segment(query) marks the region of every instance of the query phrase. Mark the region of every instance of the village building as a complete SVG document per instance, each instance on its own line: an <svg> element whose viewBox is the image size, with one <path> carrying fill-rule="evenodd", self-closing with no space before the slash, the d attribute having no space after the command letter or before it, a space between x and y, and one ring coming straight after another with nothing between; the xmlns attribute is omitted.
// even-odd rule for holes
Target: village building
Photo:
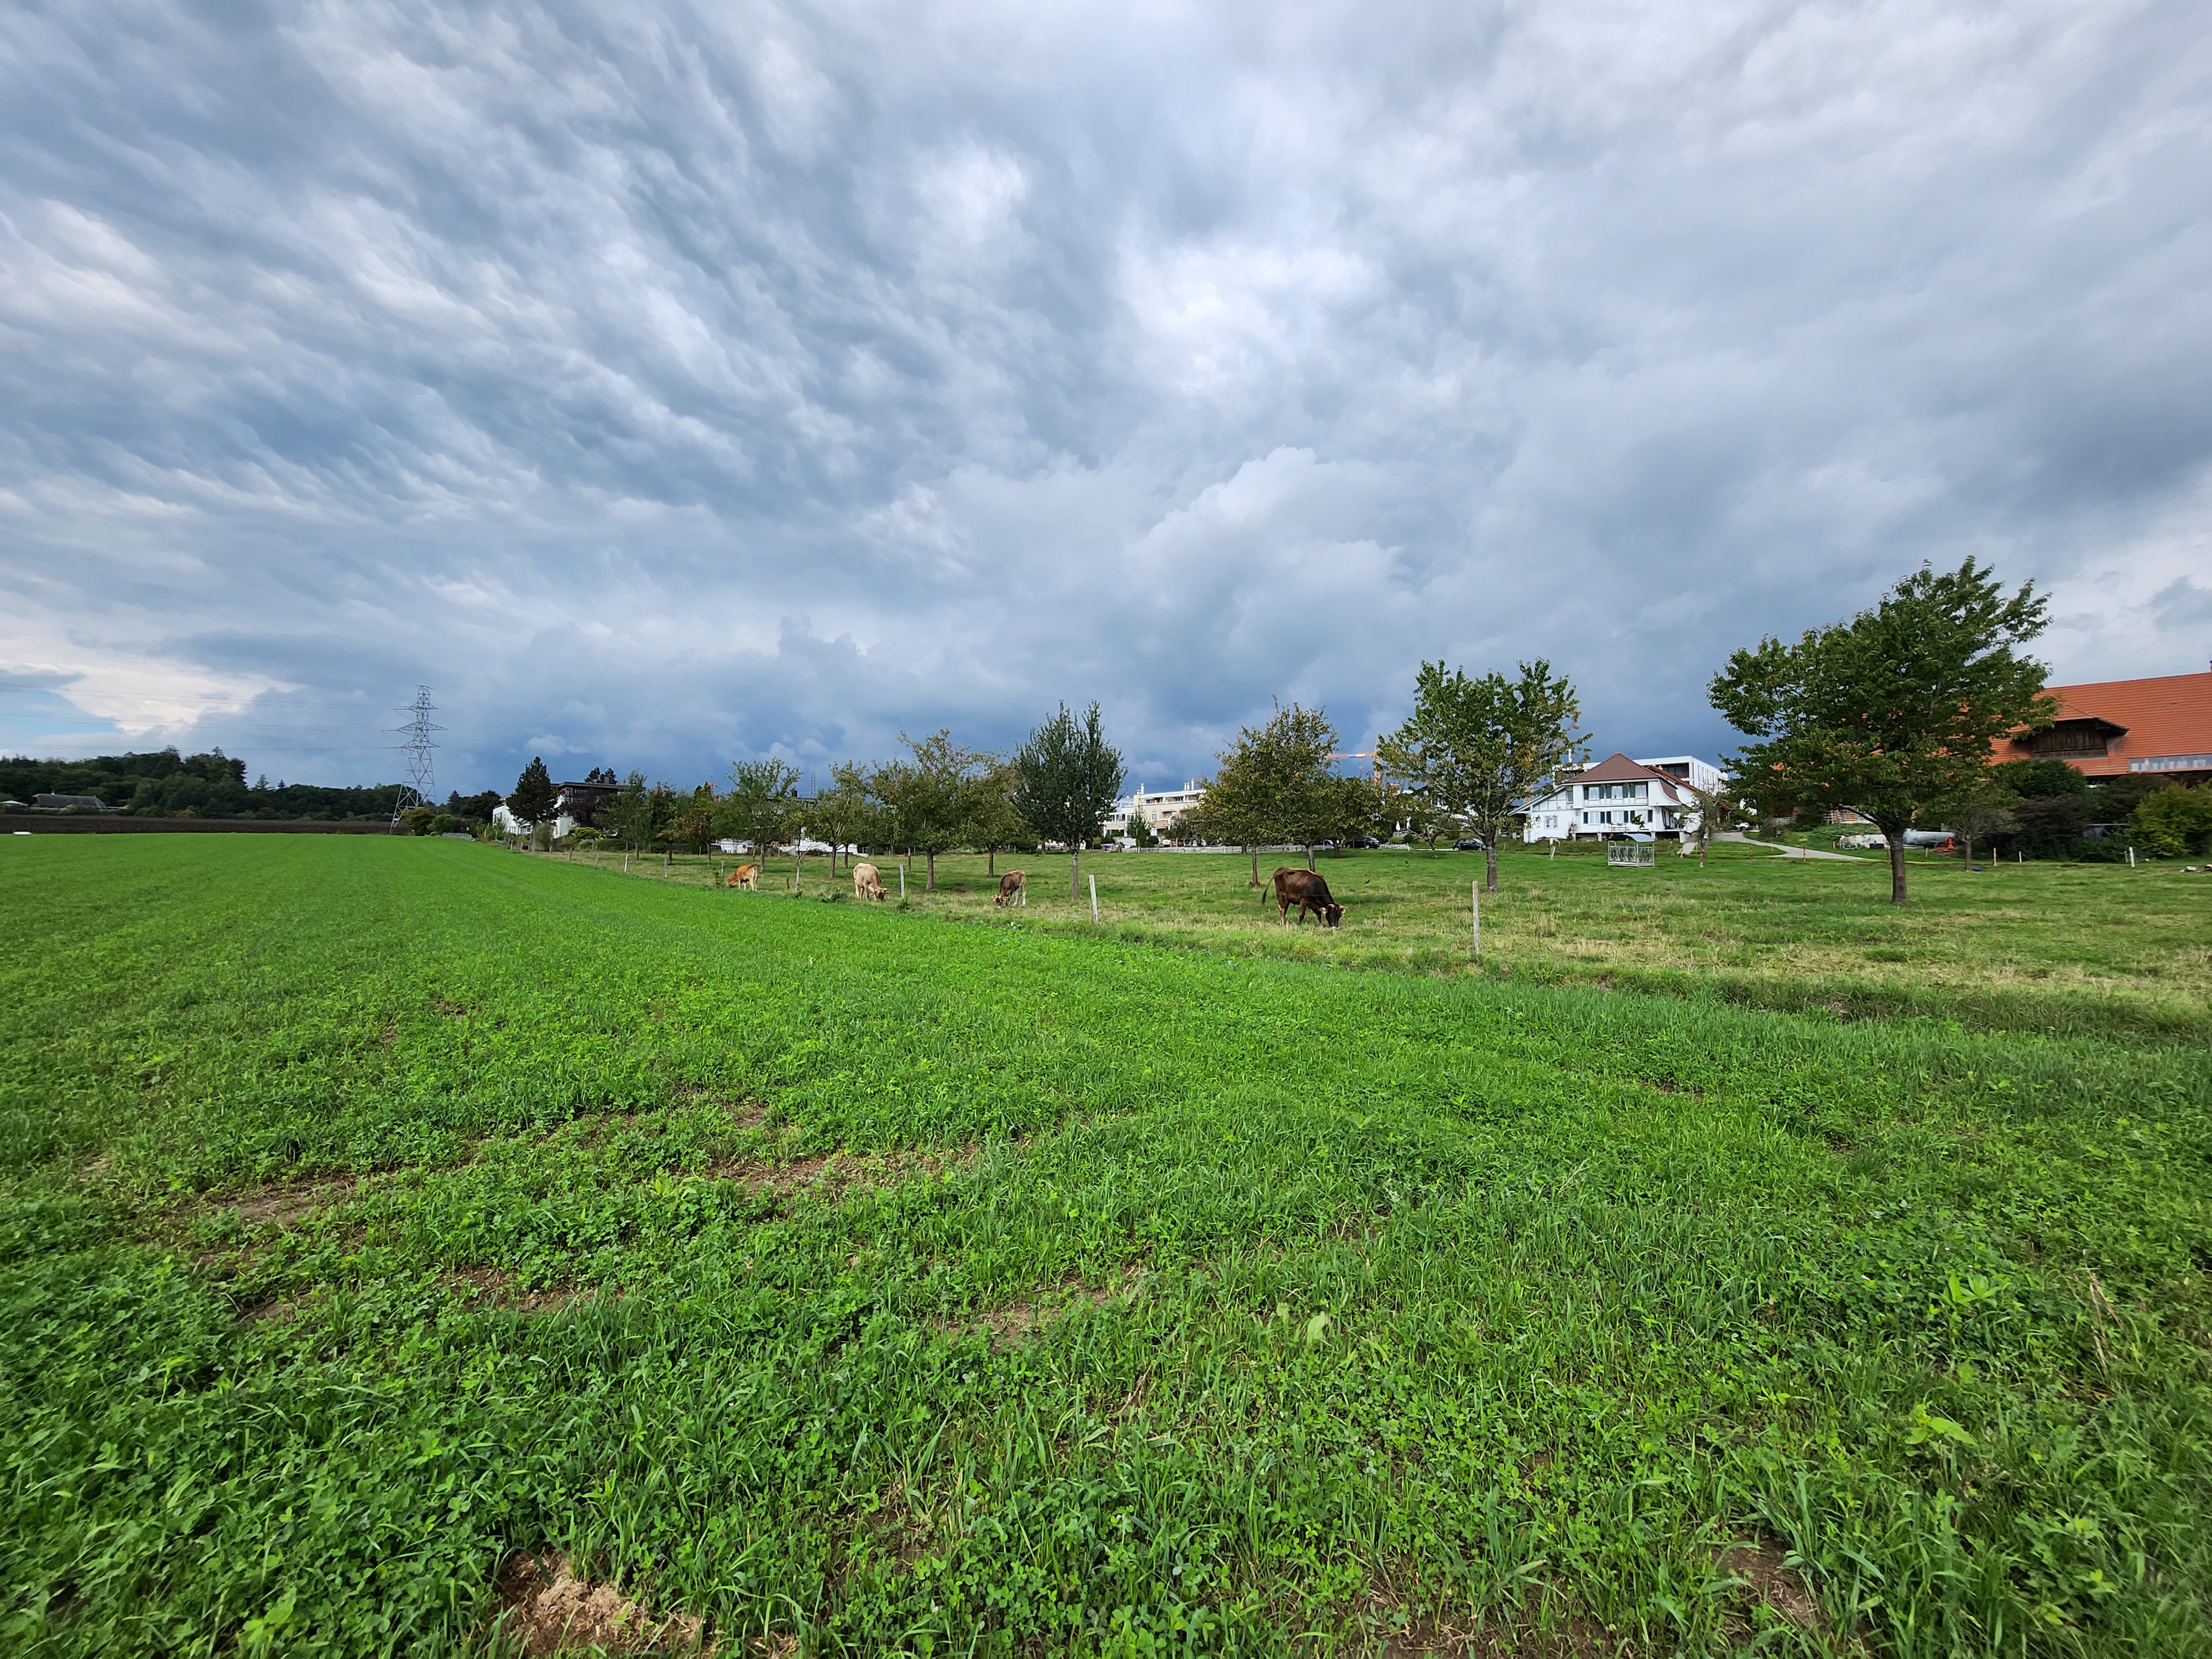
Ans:
<svg viewBox="0 0 2212 1659"><path fill-rule="evenodd" d="M1727 776L1717 766L1694 757L1682 756L1638 760L1617 751L1601 762L1564 778L1558 790L1533 802L1524 816L1522 840L1533 843L1593 838L1677 839L1697 831L1699 814L1692 788L1713 791L1720 789Z"/></svg>
<svg viewBox="0 0 2212 1659"><path fill-rule="evenodd" d="M1996 761L2058 759L2093 780L2144 774L2166 775L2180 784L2212 781L2212 672L2050 687L2059 705L2057 720L2046 729L2023 732L1997 747Z"/></svg>

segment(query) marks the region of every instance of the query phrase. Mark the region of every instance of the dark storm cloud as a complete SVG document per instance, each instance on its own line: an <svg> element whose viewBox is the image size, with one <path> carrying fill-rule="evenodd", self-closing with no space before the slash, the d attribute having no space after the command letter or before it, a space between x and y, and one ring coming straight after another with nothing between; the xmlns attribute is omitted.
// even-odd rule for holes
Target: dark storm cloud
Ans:
<svg viewBox="0 0 2212 1659"><path fill-rule="evenodd" d="M1734 645L1841 615L1919 562L1978 553L2057 587L2052 660L2064 678L2201 666L2212 424L2200 383L2212 336L2208 27L2189 4L1259 9L349 7L188 9L148 4L16 9L0 27L0 666L149 741L221 742L293 777L390 774L378 730L419 678L440 688L453 783L504 782L524 760L641 766L687 781L771 748L814 768L937 727L1005 744L1059 699L1100 698L1147 781L1180 778L1273 695L1326 702L1349 737L1396 720L1422 657L1489 667L1543 653L1576 677L1604 745L1719 748L1702 684ZM65 729L43 692L10 744Z"/></svg>

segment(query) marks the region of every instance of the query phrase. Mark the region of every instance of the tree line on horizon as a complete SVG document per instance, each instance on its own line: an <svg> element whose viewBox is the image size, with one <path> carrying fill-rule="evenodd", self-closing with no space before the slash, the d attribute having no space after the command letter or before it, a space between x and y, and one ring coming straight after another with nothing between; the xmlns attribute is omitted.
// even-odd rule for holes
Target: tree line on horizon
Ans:
<svg viewBox="0 0 2212 1659"><path fill-rule="evenodd" d="M1941 824L1981 845L2041 857L2122 858L2130 846L2162 858L2202 853L2212 840L2212 791L2153 775L2093 781L2058 760L1991 763L1996 743L2052 719L2045 665L2021 651L2047 626L2047 602L2027 583L2010 594L1972 557L1950 573L1922 567L1859 614L1788 642L1774 637L1733 653L1706 689L1711 705L1747 736L1728 790L1697 801L1704 831L1735 815L1803 822L1846 806L1869 818L1889 842L1893 901L1905 901L1905 830ZM1543 659L1476 676L1441 661L1420 665L1407 720L1379 738L1371 776L1340 775L1339 733L1323 708L1280 704L1221 750L1198 806L1176 825L1182 838L1252 851L1255 885L1261 847L1319 848L1364 836L1469 837L1485 851L1486 884L1497 890L1498 848L1530 806L1568 778L1587 739L1573 684ZM907 753L891 761L830 767L829 787L803 796L799 770L778 757L734 763L724 783L684 791L596 768L568 809L587 834L635 848L703 848L720 839L774 846L798 836L921 855L932 888L938 854L965 848L987 854L1058 844L1074 854L1097 841L1127 775L1094 702L1079 716L1063 704L1010 755L957 744L949 729L902 741ZM46 793L89 794L134 814L258 820L389 818L401 787L332 787L246 780L246 762L216 750L187 757L173 749L70 761L0 757L0 787L11 799ZM562 810L561 791L535 757L507 796L489 790L410 807L402 817L414 833L488 832L501 804L526 824L548 827ZM2084 840L2089 824L2125 821L2124 837Z"/></svg>

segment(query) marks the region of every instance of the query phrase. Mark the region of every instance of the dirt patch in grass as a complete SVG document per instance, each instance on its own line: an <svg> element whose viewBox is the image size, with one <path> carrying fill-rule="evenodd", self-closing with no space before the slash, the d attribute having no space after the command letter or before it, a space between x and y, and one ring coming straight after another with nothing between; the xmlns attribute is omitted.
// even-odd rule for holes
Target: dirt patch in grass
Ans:
<svg viewBox="0 0 2212 1659"><path fill-rule="evenodd" d="M1746 1597L1754 1604L1763 1604L1784 1622L1801 1631L1814 1632L1820 1626L1820 1609L1801 1575L1786 1565L1786 1552L1771 1542L1762 1540L1754 1545L1740 1546L1725 1553L1718 1561L1721 1570L1730 1577L1743 1581Z"/></svg>
<svg viewBox="0 0 2212 1659"><path fill-rule="evenodd" d="M485 1302L504 1309L526 1313L556 1311L568 1307L593 1292L585 1289L569 1287L525 1290L512 1275L497 1269L476 1267L451 1272L441 1277L441 1285L471 1302Z"/></svg>
<svg viewBox="0 0 2212 1659"><path fill-rule="evenodd" d="M974 1333L986 1335L994 1349L1016 1346L1033 1338L1042 1328L1079 1309L1133 1304L1143 1291L1143 1277L1097 1288L1075 1283L1046 1292L982 1310L968 1316L935 1322L937 1329L955 1340Z"/></svg>
<svg viewBox="0 0 2212 1659"><path fill-rule="evenodd" d="M499 1575L498 1589L502 1607L499 1626L516 1651L531 1656L592 1650L619 1655L667 1655L706 1653L700 1619L677 1613L656 1620L639 1601L625 1597L612 1585L576 1577L564 1557L523 1557L511 1559Z"/></svg>
<svg viewBox="0 0 2212 1659"><path fill-rule="evenodd" d="M216 1212L227 1213L249 1223L289 1226L313 1212L343 1200L354 1190L355 1182L349 1178L275 1185L210 1207Z"/></svg>
<svg viewBox="0 0 2212 1659"><path fill-rule="evenodd" d="M1378 1580L1350 1617L1354 1628L1366 1632L1366 1642L1358 1650L1376 1659L1590 1659L1620 1651L1620 1643L1598 1621L1583 1614L1569 1614L1552 1632L1507 1622L1494 1615L1486 1620L1408 1610L1400 1595L1387 1583Z"/></svg>

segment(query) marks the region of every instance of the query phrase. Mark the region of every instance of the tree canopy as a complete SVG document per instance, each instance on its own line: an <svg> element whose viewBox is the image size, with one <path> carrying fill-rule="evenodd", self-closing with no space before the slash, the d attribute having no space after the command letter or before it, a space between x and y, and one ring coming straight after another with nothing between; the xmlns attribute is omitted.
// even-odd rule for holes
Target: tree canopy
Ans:
<svg viewBox="0 0 2212 1659"><path fill-rule="evenodd" d="M1185 828L1193 834L1252 848L1275 842L1304 846L1310 866L1315 845L1352 833L1372 816L1369 803L1356 800L1347 786L1360 787L1337 775L1331 757L1339 746L1338 734L1323 708L1308 709L1295 702L1285 708L1278 701L1271 717L1261 726L1241 727L1237 741L1217 756L1218 767L1195 811L1186 818ZM1252 883L1260 885L1255 851Z"/></svg>
<svg viewBox="0 0 2212 1659"><path fill-rule="evenodd" d="M541 757L534 757L520 775L516 786L506 802L511 814L520 823L533 828L550 821L556 816L556 792Z"/></svg>
<svg viewBox="0 0 2212 1659"><path fill-rule="evenodd" d="M1809 629L1794 645L1772 637L1733 653L1708 688L1711 703L1736 729L1754 739L1737 752L1741 787L1752 795L1814 809L1853 808L1875 824L1889 843L1893 903L1907 902L1903 834L1926 807L1966 795L1984 778L1996 743L2021 728L2049 724L2054 704L2042 695L2047 668L2016 649L2045 630L2048 603L2028 582L2007 596L1992 571L1969 556L1956 571L1937 573L1926 565L1885 594L1875 607L1829 627Z"/></svg>
<svg viewBox="0 0 2212 1659"><path fill-rule="evenodd" d="M1058 841L1067 846L1071 854L1071 896L1079 891L1080 851L1085 842L1095 837L1121 791L1127 774L1123 756L1103 738L1099 706L1095 701L1080 717L1062 702L1056 714L1033 729L1014 757L1015 783L1012 799L1016 811L1039 841Z"/></svg>
<svg viewBox="0 0 2212 1659"><path fill-rule="evenodd" d="M1422 664L1416 683L1415 708L1405 722L1377 745L1382 766L1393 777L1466 825L1485 847L1486 887L1497 891L1499 839L1566 766L1588 735L1579 731L1579 702L1570 680L1553 675L1547 659L1520 663L1519 678L1510 681L1496 670L1476 679L1441 662Z"/></svg>
<svg viewBox="0 0 2212 1659"><path fill-rule="evenodd" d="M873 791L893 813L901 842L926 856L927 890L934 890L934 858L968 840L976 803L975 787L994 758L953 743L948 728L917 740L901 733L910 758L878 768Z"/></svg>
<svg viewBox="0 0 2212 1659"><path fill-rule="evenodd" d="M734 839L744 840L757 856L797 827L792 816L798 803L800 775L797 769L777 757L733 763L726 774L731 787L716 809L720 823Z"/></svg>

